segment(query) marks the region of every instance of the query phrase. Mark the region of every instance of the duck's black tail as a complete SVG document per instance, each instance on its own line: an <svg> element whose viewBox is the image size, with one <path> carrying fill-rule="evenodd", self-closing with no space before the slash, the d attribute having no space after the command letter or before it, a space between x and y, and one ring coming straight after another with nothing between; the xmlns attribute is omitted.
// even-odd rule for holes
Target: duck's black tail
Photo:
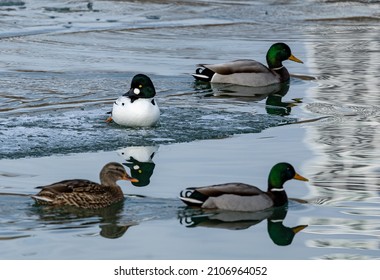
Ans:
<svg viewBox="0 0 380 280"><path fill-rule="evenodd" d="M208 197L200 193L193 188L187 188L186 190L182 191L181 190L180 196L179 198L186 204L189 206L196 206L200 207L207 199Z"/></svg>
<svg viewBox="0 0 380 280"><path fill-rule="evenodd" d="M191 75L197 80L205 82L210 82L212 78L215 73L215 72L207 68L197 68L196 71L197 72Z"/></svg>

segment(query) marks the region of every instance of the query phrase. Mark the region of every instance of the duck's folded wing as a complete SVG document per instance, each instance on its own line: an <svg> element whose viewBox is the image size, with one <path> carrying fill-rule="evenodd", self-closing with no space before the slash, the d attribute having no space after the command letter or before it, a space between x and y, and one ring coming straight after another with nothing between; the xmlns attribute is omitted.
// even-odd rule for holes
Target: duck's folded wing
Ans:
<svg viewBox="0 0 380 280"><path fill-rule="evenodd" d="M44 191L55 193L57 194L62 193L83 192L103 192L102 189L99 184L88 180L81 180L77 179L79 180L67 180L61 181L50 185L38 187L36 187L42 189L41 192Z"/></svg>
<svg viewBox="0 0 380 280"><path fill-rule="evenodd" d="M210 197L218 197L227 194L241 196L254 196L259 195L265 193L258 188L254 186L242 183L228 183L226 184L221 184L195 188L187 188L186 190L182 191L180 195L180 199L185 203L190 206L197 206L201 205Z"/></svg>
<svg viewBox="0 0 380 280"><path fill-rule="evenodd" d="M271 71L264 65L254 60L245 59L243 60L237 60L229 62L217 64L199 64L200 67L203 67L211 70L215 72L216 73L223 75L230 75L236 73L267 73Z"/></svg>
<svg viewBox="0 0 380 280"><path fill-rule="evenodd" d="M231 194L245 196L249 196L258 195L263 193L263 191L256 187L248 184L240 183L228 183L226 184L221 184L204 187L196 188L194 190L200 193L209 197L214 197L219 196L225 194ZM188 189L191 190L191 188Z"/></svg>

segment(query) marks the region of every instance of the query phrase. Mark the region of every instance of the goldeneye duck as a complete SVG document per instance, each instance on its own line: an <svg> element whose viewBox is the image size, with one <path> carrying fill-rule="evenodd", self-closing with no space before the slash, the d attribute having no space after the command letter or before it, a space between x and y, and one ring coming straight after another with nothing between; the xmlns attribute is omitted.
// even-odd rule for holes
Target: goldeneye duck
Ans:
<svg viewBox="0 0 380 280"><path fill-rule="evenodd" d="M118 98L114 103L111 115L107 120L107 122L113 121L119 125L131 127L147 127L156 125L158 123L160 115L160 110L154 98L156 94L155 88L150 78L143 74L138 74L133 77L130 90L126 93Z"/></svg>

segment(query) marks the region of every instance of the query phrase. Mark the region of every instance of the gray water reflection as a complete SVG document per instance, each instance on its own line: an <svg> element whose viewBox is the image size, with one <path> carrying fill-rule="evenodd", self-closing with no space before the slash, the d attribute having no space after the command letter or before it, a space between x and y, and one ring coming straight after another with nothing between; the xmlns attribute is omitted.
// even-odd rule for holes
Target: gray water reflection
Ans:
<svg viewBox="0 0 380 280"><path fill-rule="evenodd" d="M137 224L137 222L133 220L129 221L122 220L121 222L124 211L124 202L121 202L102 209L93 210L87 209L81 209L74 207L53 207L35 206L30 211L32 214L37 216L38 222L42 227L47 227L49 231L69 231L82 230L88 228L92 228L97 225L99 228L99 235L103 237L112 239L119 238L127 231L129 227Z"/></svg>
<svg viewBox="0 0 380 280"><path fill-rule="evenodd" d="M232 230L244 230L256 225L264 220L267 220L267 232L273 243L279 246L287 246L291 244L296 234L306 228L308 225L300 225L293 227L286 227L283 223L288 211L287 206L283 207L278 207L256 212L246 212L228 211L216 210L198 209L186 208L178 212L178 218L181 224L182 224L189 228L196 227L202 227L223 229Z"/></svg>
<svg viewBox="0 0 380 280"><path fill-rule="evenodd" d="M133 185L137 187L144 187L149 185L152 176L155 168L155 163L153 162L153 158L155 154L159 148L158 146L134 146L121 149L116 152L127 161L122 164L128 167L130 171L131 177L138 179L138 182L132 182Z"/></svg>
<svg viewBox="0 0 380 280"><path fill-rule="evenodd" d="M289 101L283 101L283 99L290 89L290 82L275 84L263 87L250 87L231 84L216 84L196 81L194 85L195 91L202 93L206 97L229 98L234 98L240 101L258 102L264 100L266 105L265 108L267 113L271 115L287 116L291 114L292 107L294 107L302 103L302 98L293 98ZM303 76L303 79L309 79L310 77Z"/></svg>
<svg viewBox="0 0 380 280"><path fill-rule="evenodd" d="M170 199L157 199L146 197L130 195L123 201L101 209L83 209L67 206L59 207L39 206L34 204L29 196L23 196L6 194L0 194L0 207L2 214L0 218L0 241L4 241L25 238L35 238L43 233L61 235L62 237L70 235L75 237L98 236L109 239L114 239L121 238L131 226L138 226L140 222L145 222L151 220L169 219L174 217L179 204L177 201ZM18 255L11 252L7 253L3 250L1 259L8 253L14 256ZM42 244L35 243L35 248L38 252L38 247ZM3 249L8 246L4 244Z"/></svg>
<svg viewBox="0 0 380 280"><path fill-rule="evenodd" d="M307 110L317 114L330 116L332 117L307 128L308 134L306 141L316 155L308 164L307 168L312 179L311 196L321 198L321 204L328 206L336 211L335 217L317 216L306 219L311 225L308 231L317 235L305 244L314 248L322 249L319 258L326 259L366 259L379 257L378 234L380 227L378 220L380 213L378 207L380 191L380 153L378 124L380 120L379 108L380 66L379 40L380 26L377 20L359 17L340 20L339 25L335 19L326 19L322 21L314 21L313 27L307 28L313 41L308 48L312 62L311 69L317 77L317 86L308 91L312 102L307 105Z"/></svg>

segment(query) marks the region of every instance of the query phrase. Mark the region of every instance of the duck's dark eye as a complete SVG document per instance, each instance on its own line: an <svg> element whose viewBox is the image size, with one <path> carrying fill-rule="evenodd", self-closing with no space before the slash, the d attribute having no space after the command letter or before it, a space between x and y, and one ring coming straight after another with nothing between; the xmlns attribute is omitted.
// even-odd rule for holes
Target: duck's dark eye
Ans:
<svg viewBox="0 0 380 280"><path fill-rule="evenodd" d="M124 172L124 170L120 168L117 168L116 171L119 172Z"/></svg>

